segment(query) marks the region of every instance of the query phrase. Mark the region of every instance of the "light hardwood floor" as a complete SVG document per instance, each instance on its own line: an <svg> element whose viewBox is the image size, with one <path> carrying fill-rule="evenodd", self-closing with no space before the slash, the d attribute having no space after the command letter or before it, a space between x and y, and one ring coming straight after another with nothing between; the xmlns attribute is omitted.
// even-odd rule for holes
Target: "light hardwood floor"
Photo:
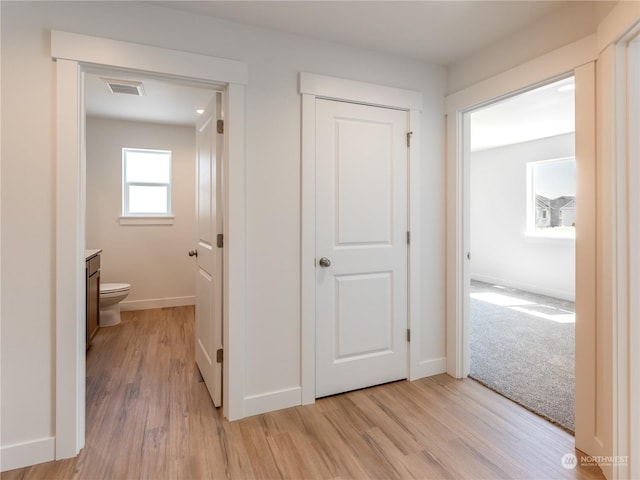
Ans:
<svg viewBox="0 0 640 480"><path fill-rule="evenodd" d="M31 479L204 479L292 478L375 479L417 478L422 479L604 479L595 467L562 468L561 456L574 452L572 436L471 380L456 380L444 374L412 382L402 381L318 400L314 405L291 408L229 423L213 406L194 364L193 307L183 307L123 313L123 324L100 330L87 357L87 444L78 457L2 473L2 480Z"/></svg>

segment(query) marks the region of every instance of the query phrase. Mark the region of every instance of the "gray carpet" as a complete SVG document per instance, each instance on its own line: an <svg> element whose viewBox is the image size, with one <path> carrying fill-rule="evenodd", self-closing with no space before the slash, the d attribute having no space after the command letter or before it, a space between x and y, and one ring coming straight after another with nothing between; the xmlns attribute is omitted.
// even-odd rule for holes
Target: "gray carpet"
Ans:
<svg viewBox="0 0 640 480"><path fill-rule="evenodd" d="M471 330L470 335L471 355L470 376L501 394L568 430L574 432L575 323L559 323L548 318L563 319L575 311L574 303L474 281L471 287ZM507 303L502 307L496 303ZM515 309L526 309L525 313Z"/></svg>

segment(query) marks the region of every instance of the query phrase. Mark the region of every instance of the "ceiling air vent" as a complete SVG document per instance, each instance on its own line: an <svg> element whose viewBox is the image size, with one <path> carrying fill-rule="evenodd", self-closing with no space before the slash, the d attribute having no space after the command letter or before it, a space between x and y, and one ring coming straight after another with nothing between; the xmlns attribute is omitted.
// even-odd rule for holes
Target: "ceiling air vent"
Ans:
<svg viewBox="0 0 640 480"><path fill-rule="evenodd" d="M124 94L138 96L144 96L144 90L142 82L135 81L131 81L108 79L103 78L102 80L106 83L112 93L117 94Z"/></svg>

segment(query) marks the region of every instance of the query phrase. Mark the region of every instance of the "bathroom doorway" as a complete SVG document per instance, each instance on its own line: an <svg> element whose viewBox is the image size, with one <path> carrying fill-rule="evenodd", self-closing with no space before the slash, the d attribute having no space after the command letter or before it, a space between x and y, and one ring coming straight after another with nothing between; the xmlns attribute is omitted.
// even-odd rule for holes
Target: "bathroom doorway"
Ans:
<svg viewBox="0 0 640 480"><path fill-rule="evenodd" d="M222 107L219 89L174 82L129 72L101 70L85 73L86 151L86 245L88 249L101 250L101 285L131 285L129 295L119 304L123 312L196 305L195 344L211 346L203 356L197 348L196 361L217 407L221 404L221 363L215 362L215 350L222 344L222 256L214 240L204 244L195 238L194 232L202 233L201 222L208 213L219 219L209 230L222 231L222 194L220 190L222 146L222 136L215 133L215 118L203 124L213 123L213 130L201 126L206 107L214 105L213 115L221 117ZM210 262L216 265L217 274L196 275L195 264L201 265L208 251L215 253ZM196 277L213 279L210 287L196 286ZM209 152L208 159L218 171L203 163L202 152ZM213 189L211 179L218 179ZM203 131L207 132L206 138L201 137Z"/></svg>
<svg viewBox="0 0 640 480"><path fill-rule="evenodd" d="M57 268L56 285L56 426L56 458L75 456L84 444L85 386L84 290L85 276L84 259L85 213L85 166L84 149L85 135L83 93L85 72L94 68L138 73L142 64L146 75L191 82L204 86L218 85L223 91L223 104L227 114L235 123L226 130L225 139L230 147L223 157L224 165L234 165L223 180L234 188L227 189L224 220L226 232L239 240L238 244L229 245L224 252L226 269L223 277L226 310L223 319L226 350L223 415L228 419L241 418L242 392L235 384L242 385L243 343L237 332L228 330L228 319L231 315L240 325L243 321L241 295L232 298L231 293L244 291L244 277L237 273L244 271L244 251L242 247L244 236L244 183L240 180L244 174L244 92L247 81L246 63L64 32L52 31L52 57L56 62L57 89L56 150L56 260ZM228 371L228 366L233 361L235 367L232 375Z"/></svg>

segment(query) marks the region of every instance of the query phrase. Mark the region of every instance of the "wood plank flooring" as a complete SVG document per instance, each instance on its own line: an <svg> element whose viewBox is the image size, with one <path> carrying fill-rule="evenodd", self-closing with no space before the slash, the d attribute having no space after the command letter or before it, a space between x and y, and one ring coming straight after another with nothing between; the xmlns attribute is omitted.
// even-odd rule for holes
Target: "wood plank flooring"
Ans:
<svg viewBox="0 0 640 480"><path fill-rule="evenodd" d="M297 407L232 422L225 421L212 404L194 364L193 307L184 307L123 313L123 324L100 330L87 356L87 444L78 457L2 473L2 480L71 479L95 480L106 479L387 479L604 479L598 468L563 469L561 456L574 452L572 436L472 380L455 380L445 374L412 382L403 381L321 399L313 405Z"/></svg>

